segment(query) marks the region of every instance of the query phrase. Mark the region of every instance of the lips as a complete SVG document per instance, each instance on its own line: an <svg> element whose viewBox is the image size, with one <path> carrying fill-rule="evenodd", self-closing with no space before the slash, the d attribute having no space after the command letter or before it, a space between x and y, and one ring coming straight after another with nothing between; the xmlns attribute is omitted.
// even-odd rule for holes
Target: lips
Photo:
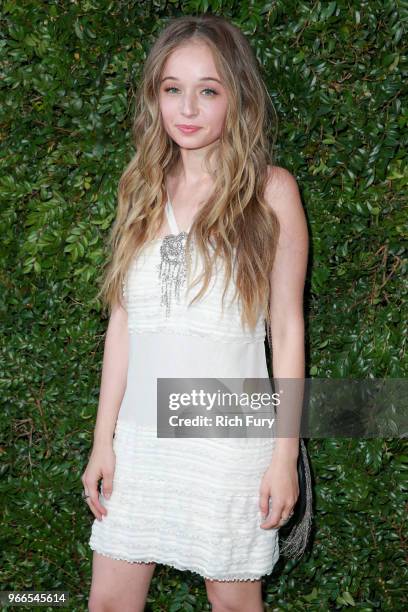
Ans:
<svg viewBox="0 0 408 612"><path fill-rule="evenodd" d="M176 127L181 131L184 133L192 133L197 131L202 128L198 127L200 126L186 125L177 125Z"/></svg>

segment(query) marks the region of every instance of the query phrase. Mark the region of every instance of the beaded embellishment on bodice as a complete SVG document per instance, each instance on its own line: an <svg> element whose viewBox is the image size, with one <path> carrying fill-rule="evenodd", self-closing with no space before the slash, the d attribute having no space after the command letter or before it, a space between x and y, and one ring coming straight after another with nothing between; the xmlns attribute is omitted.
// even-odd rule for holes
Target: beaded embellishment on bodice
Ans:
<svg viewBox="0 0 408 612"><path fill-rule="evenodd" d="M181 289L185 287L187 275L187 261L186 244L188 235L191 225L187 231L179 231L170 199L168 198L165 209L170 228L172 233L164 237L160 249L160 263L158 267L159 278L161 285L161 305L166 307L166 317L170 316L172 302L175 298L179 303Z"/></svg>

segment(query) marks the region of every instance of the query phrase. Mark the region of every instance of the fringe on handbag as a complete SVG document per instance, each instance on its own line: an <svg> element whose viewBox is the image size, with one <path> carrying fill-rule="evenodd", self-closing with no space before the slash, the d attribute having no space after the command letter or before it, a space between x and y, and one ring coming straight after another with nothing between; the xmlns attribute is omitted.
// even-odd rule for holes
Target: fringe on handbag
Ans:
<svg viewBox="0 0 408 612"><path fill-rule="evenodd" d="M297 463L297 467L299 487L299 497L292 512L294 512L289 521L279 528L280 548L281 554L288 559L297 559L302 556L308 543L311 530L313 514L313 506L312 485L310 468L306 446L304 441L301 437L299 440L299 453ZM270 329L267 324L267 336L270 352L272 355L272 346Z"/></svg>
<svg viewBox="0 0 408 612"><path fill-rule="evenodd" d="M313 500L312 493L311 476L307 452L304 441L301 437L299 441L300 447L297 465L299 485L299 496L294 508L294 513L289 521L279 529L279 535L281 539L280 548L282 555L289 559L297 559L301 557L305 550L310 536L313 514Z"/></svg>

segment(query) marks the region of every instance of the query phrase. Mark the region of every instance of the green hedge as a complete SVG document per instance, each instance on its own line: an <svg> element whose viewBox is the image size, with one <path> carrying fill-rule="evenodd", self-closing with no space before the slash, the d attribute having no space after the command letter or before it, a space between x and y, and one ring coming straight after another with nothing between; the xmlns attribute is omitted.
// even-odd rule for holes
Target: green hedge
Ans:
<svg viewBox="0 0 408 612"><path fill-rule="evenodd" d="M4 404L1 427L2 589L63 589L71 592L70 610L87 610L92 555L87 543L93 518L82 498L80 477L87 463L97 406L106 320L101 319L101 305L95 298L100 270L106 256L105 241L115 213L117 182L133 151L130 141L132 94L151 43L170 17L211 11L231 19L249 38L263 69L280 120L275 163L289 169L298 179L312 240L306 294L307 376L333 378L403 378L406 374L406 337L402 335L406 261L403 245L404 191L407 182L406 145L407 109L403 86L407 65L402 43L405 3L382 1L323 2L206 0L141 2L97 0L3 0L0 10L1 28L0 130L2 155L0 161L2 288L0 296L3 325L1 396ZM310 440L308 447L314 471L316 517L312 552L295 566L280 563L264 584L264 595L270 610L339 610L350 606L365 611L406 609L406 479L408 454L406 441L395 439L348 440ZM152 580L148 611L209 610L201 577L159 566Z"/></svg>

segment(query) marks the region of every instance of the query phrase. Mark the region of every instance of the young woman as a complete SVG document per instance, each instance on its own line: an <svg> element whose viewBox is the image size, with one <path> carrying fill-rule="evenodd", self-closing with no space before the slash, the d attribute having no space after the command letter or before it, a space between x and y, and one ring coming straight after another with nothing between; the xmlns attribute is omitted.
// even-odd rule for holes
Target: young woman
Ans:
<svg viewBox="0 0 408 612"><path fill-rule="evenodd" d="M279 555L278 530L289 518L299 494L297 463L299 444L298 438L157 438L157 378L268 378L264 343L267 329L272 336L274 377L304 378L304 341L303 296L308 246L307 228L297 185L289 171L268 163L268 96L249 43L237 27L217 16L175 18L161 33L147 57L138 97L134 126L136 153L120 179L117 217L111 235L112 258L101 290L111 308L105 345L99 406L90 461L82 477L86 502L94 515L90 545L94 552L89 610L143 611L156 562L202 575L213 611L257 612L262 610L261 578L271 573ZM192 261L198 264L203 284L193 292Z"/></svg>

